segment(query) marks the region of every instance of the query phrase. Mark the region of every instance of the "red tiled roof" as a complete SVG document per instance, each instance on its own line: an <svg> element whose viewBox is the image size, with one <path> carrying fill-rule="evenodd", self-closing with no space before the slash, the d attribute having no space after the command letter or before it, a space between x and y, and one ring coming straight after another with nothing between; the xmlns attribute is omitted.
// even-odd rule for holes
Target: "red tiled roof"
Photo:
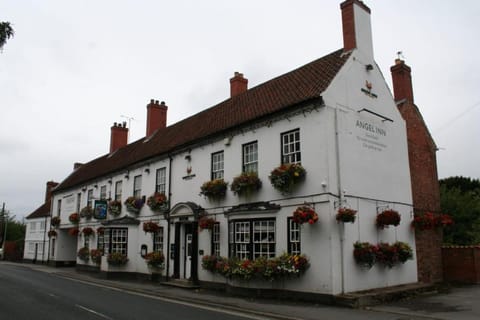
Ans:
<svg viewBox="0 0 480 320"><path fill-rule="evenodd" d="M49 201L45 203L38 208L27 216L26 219L32 219L37 218L46 217L50 216L50 212L51 202Z"/></svg>
<svg viewBox="0 0 480 320"><path fill-rule="evenodd" d="M347 60L350 54L344 54L343 48L301 67L257 86L190 117L165 128L159 130L147 141L143 138L118 150L111 155L107 154L83 165L72 173L56 188L55 192L61 191L126 168L131 165L158 155L165 154L179 148L222 132L281 111L312 99L319 98Z"/></svg>

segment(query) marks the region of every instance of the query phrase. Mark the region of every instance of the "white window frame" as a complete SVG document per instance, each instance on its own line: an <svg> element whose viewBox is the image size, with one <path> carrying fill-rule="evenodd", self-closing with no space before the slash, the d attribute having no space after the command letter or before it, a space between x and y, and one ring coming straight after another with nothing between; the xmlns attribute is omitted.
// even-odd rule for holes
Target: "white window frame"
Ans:
<svg viewBox="0 0 480 320"><path fill-rule="evenodd" d="M139 198L141 197L142 187L142 175L138 175L134 177L133 190L133 196L137 198Z"/></svg>
<svg viewBox="0 0 480 320"><path fill-rule="evenodd" d="M220 224L221 223L217 222L213 225L212 236L212 247L211 254L215 256L220 256Z"/></svg>
<svg viewBox="0 0 480 320"><path fill-rule="evenodd" d="M166 192L166 167L163 167L156 170L156 182L155 191L161 193L165 194Z"/></svg>
<svg viewBox="0 0 480 320"><path fill-rule="evenodd" d="M300 224L296 223L291 217L287 220L288 224L288 228L287 232L288 236L288 253L297 255L301 254L301 231Z"/></svg>
<svg viewBox="0 0 480 320"><path fill-rule="evenodd" d="M89 189L87 192L87 206L91 207L92 209L93 207L93 202L92 204L94 196L93 195L93 189Z"/></svg>
<svg viewBox="0 0 480 320"><path fill-rule="evenodd" d="M267 219L260 219L242 220L234 221L229 224L229 233L230 257L236 257L239 259L256 259L260 257L270 258L275 257L276 251L276 222L274 218Z"/></svg>
<svg viewBox="0 0 480 320"><path fill-rule="evenodd" d="M300 129L296 129L281 134L281 164L293 163L291 164L301 163L301 150L300 133Z"/></svg>
<svg viewBox="0 0 480 320"><path fill-rule="evenodd" d="M250 172L257 173L258 171L258 143L259 142L256 141L249 143L243 145L242 150L243 159L242 160L242 171L245 172Z"/></svg>
<svg viewBox="0 0 480 320"><path fill-rule="evenodd" d="M158 231L153 234L153 251L158 252L163 252L164 238L164 229L161 225L158 230Z"/></svg>
<svg viewBox="0 0 480 320"><path fill-rule="evenodd" d="M100 200L105 200L107 197L107 187L108 186L104 185L100 187Z"/></svg>
<svg viewBox="0 0 480 320"><path fill-rule="evenodd" d="M122 201L122 195L123 181L121 180L115 182L115 200L118 201Z"/></svg>
<svg viewBox="0 0 480 320"><path fill-rule="evenodd" d="M224 152L223 150L218 152L211 154L211 180L219 179L223 179L224 177Z"/></svg>

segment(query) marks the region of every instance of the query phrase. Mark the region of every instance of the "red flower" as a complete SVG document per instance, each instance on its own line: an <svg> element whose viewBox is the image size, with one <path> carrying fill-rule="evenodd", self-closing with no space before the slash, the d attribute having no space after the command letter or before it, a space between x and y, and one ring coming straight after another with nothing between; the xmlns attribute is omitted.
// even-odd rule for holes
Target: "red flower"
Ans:
<svg viewBox="0 0 480 320"><path fill-rule="evenodd" d="M301 224L306 223L313 224L317 222L318 220L318 215L311 207L307 206L300 206L302 207L298 207L294 212L292 218L295 223Z"/></svg>

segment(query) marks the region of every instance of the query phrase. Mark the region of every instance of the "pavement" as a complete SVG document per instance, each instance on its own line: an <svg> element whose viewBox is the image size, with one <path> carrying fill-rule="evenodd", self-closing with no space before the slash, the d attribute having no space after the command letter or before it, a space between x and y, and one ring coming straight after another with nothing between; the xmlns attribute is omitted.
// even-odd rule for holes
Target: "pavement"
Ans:
<svg viewBox="0 0 480 320"><path fill-rule="evenodd" d="M77 271L75 267L57 268L39 264L1 262L29 268L73 280L118 290L144 295L151 295L164 300L206 308L210 308L244 314L253 319L306 320L329 319L390 319L394 320L421 319L437 319L476 320L480 319L480 285L448 287L440 292L436 291L405 298L400 301L358 309L354 309L310 303L293 302L289 301L240 297L232 296L222 292L200 289L186 289L166 286L159 283L149 282L118 280L107 280L98 278L95 274Z"/></svg>

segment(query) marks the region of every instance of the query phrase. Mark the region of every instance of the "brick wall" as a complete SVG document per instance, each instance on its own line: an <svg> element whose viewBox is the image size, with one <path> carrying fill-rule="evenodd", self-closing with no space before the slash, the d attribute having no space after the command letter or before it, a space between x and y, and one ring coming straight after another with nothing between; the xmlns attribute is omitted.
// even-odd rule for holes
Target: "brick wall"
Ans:
<svg viewBox="0 0 480 320"><path fill-rule="evenodd" d="M480 284L480 246L451 246L447 247L443 247L442 250L444 273L444 280L447 281L460 282L465 283Z"/></svg>

